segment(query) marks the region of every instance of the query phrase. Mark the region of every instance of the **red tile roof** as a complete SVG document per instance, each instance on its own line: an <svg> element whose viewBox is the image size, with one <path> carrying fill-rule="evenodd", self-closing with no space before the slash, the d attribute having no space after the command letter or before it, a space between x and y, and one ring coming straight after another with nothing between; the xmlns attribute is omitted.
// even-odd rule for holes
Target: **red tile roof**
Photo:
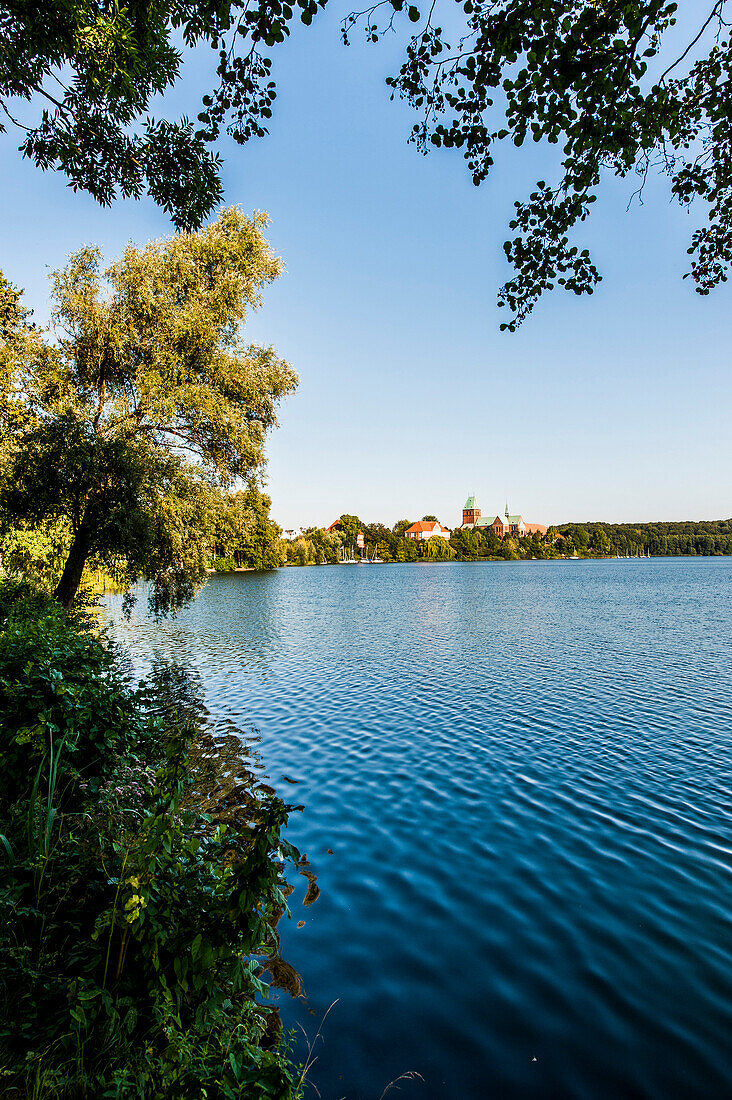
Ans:
<svg viewBox="0 0 732 1100"><path fill-rule="evenodd" d="M448 529L442 526L439 522L427 521L418 521L406 530L409 532L431 532L438 528L442 531L448 531Z"/></svg>

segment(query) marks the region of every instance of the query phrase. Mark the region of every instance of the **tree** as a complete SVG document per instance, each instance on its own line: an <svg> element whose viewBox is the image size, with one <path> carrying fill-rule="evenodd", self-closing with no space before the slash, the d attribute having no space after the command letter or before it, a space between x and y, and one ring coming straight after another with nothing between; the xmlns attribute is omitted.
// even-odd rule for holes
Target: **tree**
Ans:
<svg viewBox="0 0 732 1100"><path fill-rule="evenodd" d="M455 551L448 540L435 536L423 541L420 545L424 550L424 557L434 560L449 560L455 557Z"/></svg>
<svg viewBox="0 0 732 1100"><path fill-rule="evenodd" d="M438 522L436 515L426 515L422 517L422 522Z"/></svg>
<svg viewBox="0 0 732 1100"><path fill-rule="evenodd" d="M216 559L227 559L239 565L261 570L276 568L284 563L284 545L281 539L281 529L269 516L271 499L259 491L255 485L250 485L246 491L222 492L214 508L212 541Z"/></svg>
<svg viewBox="0 0 732 1100"><path fill-rule="evenodd" d="M345 545L350 545L354 543L359 533L363 529L363 525L358 517L354 515L344 514L339 517L340 531Z"/></svg>
<svg viewBox="0 0 732 1100"><path fill-rule="evenodd" d="M1 500L6 516L16 521L68 520L72 533L71 545L55 595L65 607L73 601L87 560L93 559L128 582L141 577L152 581L153 605L164 611L190 598L212 555L207 533L212 530L217 488L254 476L263 463L266 432L276 423L276 406L298 384L295 372L270 349L244 343L240 331L248 309L258 307L263 289L281 270L263 235L266 215L248 219L237 208L228 208L207 228L136 248L130 244L119 261L102 271L100 252L82 248L53 279L57 341L42 340L14 354L11 339L3 342L10 365L5 375L0 436L4 458ZM18 431L18 410L22 411L25 426Z"/></svg>
<svg viewBox="0 0 732 1100"><path fill-rule="evenodd" d="M610 543L606 532L601 525L597 525L591 534L590 546L593 551L599 554L607 554L610 550Z"/></svg>
<svg viewBox="0 0 732 1100"><path fill-rule="evenodd" d="M405 563L417 561L419 557L419 550L417 540L406 538L400 538L397 545L394 557L396 562Z"/></svg>
<svg viewBox="0 0 732 1100"><path fill-rule="evenodd" d="M404 519L396 522L392 530L395 536L399 537L403 537L406 530L412 525L413 521Z"/></svg>
<svg viewBox="0 0 732 1100"><path fill-rule="evenodd" d="M281 538L281 529L269 516L270 498L252 487L243 495L243 504L251 518L242 532L239 549L243 563L257 570L264 570L277 568L284 563L284 550Z"/></svg>
<svg viewBox="0 0 732 1100"><path fill-rule="evenodd" d="M657 169L669 178L672 195L684 206L700 199L708 218L692 233L690 274L701 295L726 280L732 253L732 133L727 123L732 103L732 49L726 31L731 0L716 0L709 11L676 28L677 3L666 0L553 0L464 0L459 21L446 6L454 49L442 28L437 0L424 19L418 6L403 0L380 0L343 20L344 41L360 25L371 42L400 25L417 27L407 42L405 60L387 85L421 114L411 136L423 152L437 146L461 150L476 185L487 177L501 141L520 146L528 138L560 147L554 182L539 181L527 199L518 202L504 250L515 271L498 298L513 314L504 327L514 330L529 313L542 293L558 286L576 294L590 294L601 277L587 250L570 243L570 232L589 216L602 174L640 177L639 192L649 172ZM284 42L296 17L308 25L326 0L298 0L294 5L248 0L190 5L177 0L102 6L79 1L43 6L0 0L4 48L0 62L0 101L7 119L23 129L22 152L43 168L56 167L67 174L72 184L107 204L118 194L138 196L147 190L183 228L199 226L220 198L219 162L209 149L223 128L240 143L266 133L276 93L271 60L259 51ZM170 87L180 76L180 39L189 47L203 45L218 51L217 85L203 96L198 129L188 119L156 121L147 114L150 97ZM47 102L41 118L26 126L13 113L17 99Z"/></svg>

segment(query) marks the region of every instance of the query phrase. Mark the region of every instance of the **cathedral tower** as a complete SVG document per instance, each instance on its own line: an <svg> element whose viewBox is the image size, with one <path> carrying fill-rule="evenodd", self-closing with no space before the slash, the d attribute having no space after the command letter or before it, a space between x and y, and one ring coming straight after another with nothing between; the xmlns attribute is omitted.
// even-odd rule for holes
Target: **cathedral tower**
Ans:
<svg viewBox="0 0 732 1100"><path fill-rule="evenodd" d="M463 525L474 525L481 516L481 511L476 504L476 500L474 495L470 495L466 501L462 511L463 521Z"/></svg>

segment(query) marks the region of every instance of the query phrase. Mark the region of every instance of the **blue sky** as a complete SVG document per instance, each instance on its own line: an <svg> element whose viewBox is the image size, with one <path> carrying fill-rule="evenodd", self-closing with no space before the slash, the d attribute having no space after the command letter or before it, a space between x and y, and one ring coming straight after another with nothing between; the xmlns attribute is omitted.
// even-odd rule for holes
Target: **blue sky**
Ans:
<svg viewBox="0 0 732 1100"><path fill-rule="evenodd" d="M241 148L223 141L225 201L271 213L269 237L288 268L248 327L251 340L274 344L301 375L300 389L284 408L269 447L268 485L275 517L284 527L327 523L344 511L388 523L434 511L449 527L458 523L464 498L474 491L485 514L509 506L531 521L699 519L732 516L731 455L730 287L701 299L681 277L696 217L671 204L661 180L647 186L645 205L625 210L634 183L608 182L582 235L605 278L592 299L556 293L543 301L517 334L500 333L496 291L508 274L501 249L515 198L523 198L549 169L541 149L506 150L491 178L476 190L458 153L444 150L423 158L406 140L414 118L405 104L391 103L383 80L399 62L399 42L341 47L335 7L274 54L279 91L270 136ZM129 239L140 242L172 232L169 221L149 202L117 204L107 211L67 188L62 177L36 170L16 155L14 134L3 135L1 265L43 319L48 309L47 273L82 243L98 243L111 259ZM210 74L208 55L190 57L182 84L165 102L169 114L193 113Z"/></svg>

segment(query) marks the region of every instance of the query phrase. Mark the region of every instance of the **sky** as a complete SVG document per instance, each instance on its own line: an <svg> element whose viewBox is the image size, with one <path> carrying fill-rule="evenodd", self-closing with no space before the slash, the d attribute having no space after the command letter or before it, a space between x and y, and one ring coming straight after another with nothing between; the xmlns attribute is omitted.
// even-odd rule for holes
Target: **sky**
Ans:
<svg viewBox="0 0 732 1100"><path fill-rule="evenodd" d="M424 158L407 140L414 118L408 105L391 101L383 79L397 68L403 40L343 47L339 42L338 9L333 7L273 54L279 90L269 136L242 147L223 140L225 202L270 213L269 239L287 268L247 326L251 341L274 345L300 375L299 391L284 405L270 444L266 481L274 518L285 528L327 524L344 512L387 524L435 513L450 528L460 523L462 503L473 492L484 515L509 509L534 522L597 521L624 522L732 517L732 373L730 366L732 283L703 298L684 280L689 239L703 212L680 210L660 179L647 185L644 204L628 205L634 181L608 181L576 243L589 247L605 279L591 298L556 292L542 300L517 334L501 333L496 291L510 274L501 251L515 199L524 198L549 169L542 149L506 149L488 181L476 189L457 150L438 150ZM107 210L68 188L64 176L41 172L15 153L18 138L2 134L0 268L20 287L40 321L49 316L48 275L80 244L97 243L111 260L129 240L138 243L173 232L168 218L148 200L117 203ZM168 115L199 112L198 99L212 81L209 54L201 50L188 57L181 84L165 98Z"/></svg>

